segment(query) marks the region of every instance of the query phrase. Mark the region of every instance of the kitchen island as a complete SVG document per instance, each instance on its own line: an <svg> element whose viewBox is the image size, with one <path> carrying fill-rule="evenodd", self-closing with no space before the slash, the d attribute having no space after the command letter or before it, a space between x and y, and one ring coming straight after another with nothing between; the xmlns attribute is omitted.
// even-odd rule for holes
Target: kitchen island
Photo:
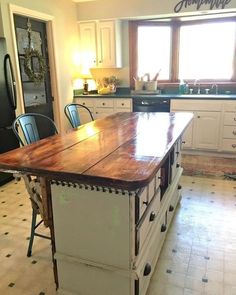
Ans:
<svg viewBox="0 0 236 295"><path fill-rule="evenodd" d="M181 162L181 137L184 131L192 120L192 113L117 113L106 118L89 123L67 133L56 135L19 149L0 155L0 170L18 172L25 174L35 175L41 178L42 192L52 236L52 249L54 260L55 279L59 294L108 295L145 295L166 234L180 197L180 187L179 181L182 173Z"/></svg>

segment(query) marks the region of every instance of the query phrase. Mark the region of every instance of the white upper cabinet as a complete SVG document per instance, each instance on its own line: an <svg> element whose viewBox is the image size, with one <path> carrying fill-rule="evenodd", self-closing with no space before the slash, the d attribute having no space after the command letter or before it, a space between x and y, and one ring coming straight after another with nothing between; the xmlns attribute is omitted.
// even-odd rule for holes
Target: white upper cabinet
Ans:
<svg viewBox="0 0 236 295"><path fill-rule="evenodd" d="M79 26L80 49L82 63L85 62L85 66L89 68L90 67L96 67L97 61L97 52L96 47L97 49L96 34L96 23L94 22L87 22L85 23L80 23Z"/></svg>
<svg viewBox="0 0 236 295"><path fill-rule="evenodd" d="M84 62L87 67L96 68L116 68L121 67L121 25L119 20L104 20L106 21L101 21L83 22L79 23L80 47L81 51L82 63Z"/></svg>

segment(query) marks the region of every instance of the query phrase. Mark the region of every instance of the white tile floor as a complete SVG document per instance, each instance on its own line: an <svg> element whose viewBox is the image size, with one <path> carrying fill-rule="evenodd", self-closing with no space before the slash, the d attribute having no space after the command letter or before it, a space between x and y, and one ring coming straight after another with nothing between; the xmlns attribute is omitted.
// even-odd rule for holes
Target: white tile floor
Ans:
<svg viewBox="0 0 236 295"><path fill-rule="evenodd" d="M210 178L183 176L181 184L183 188L182 193L183 197L170 228L148 291L148 295L236 295L236 181ZM31 258L26 257L31 216L31 206L23 182L16 183L12 182L0 188L0 295L56 295L53 277L51 258L50 241L36 237ZM42 227L44 234L49 231Z"/></svg>

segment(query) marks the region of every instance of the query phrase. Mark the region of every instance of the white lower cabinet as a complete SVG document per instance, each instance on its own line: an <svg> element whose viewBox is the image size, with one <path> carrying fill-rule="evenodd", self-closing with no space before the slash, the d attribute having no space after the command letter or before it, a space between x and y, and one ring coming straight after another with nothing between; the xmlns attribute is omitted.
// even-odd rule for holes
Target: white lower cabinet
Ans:
<svg viewBox="0 0 236 295"><path fill-rule="evenodd" d="M171 100L171 111L176 112L194 112L194 118L192 122L188 127L185 132L183 136L183 148L185 149L218 151L219 147L220 149L221 135L222 101L187 100L178 100Z"/></svg>
<svg viewBox="0 0 236 295"><path fill-rule="evenodd" d="M203 111L201 112L197 112L195 117L194 124L195 124L194 128L194 141L195 139L194 146L195 148L200 149L218 150L219 146L220 136L220 126L221 112L219 111L211 112L207 111Z"/></svg>
<svg viewBox="0 0 236 295"><path fill-rule="evenodd" d="M180 198L180 189L179 182L182 172L180 165L173 168L181 160L180 148L181 144L179 139L175 146L168 155L162 167L156 174L147 186L136 191L125 191L108 187L102 187L56 181L51 183L56 252L55 256L57 263L59 287L58 294L65 295L103 295L107 294L118 295L145 295L167 232L175 210Z"/></svg>
<svg viewBox="0 0 236 295"><path fill-rule="evenodd" d="M78 103L87 106L91 111L93 115L94 119L100 119L110 115L114 113L121 112L131 112L132 110L132 99L130 98L122 98L116 99L118 98L91 98L87 97L89 98L75 98L73 102ZM80 111L80 113L81 123L84 124L90 121L92 121L87 113L86 115L86 111Z"/></svg>

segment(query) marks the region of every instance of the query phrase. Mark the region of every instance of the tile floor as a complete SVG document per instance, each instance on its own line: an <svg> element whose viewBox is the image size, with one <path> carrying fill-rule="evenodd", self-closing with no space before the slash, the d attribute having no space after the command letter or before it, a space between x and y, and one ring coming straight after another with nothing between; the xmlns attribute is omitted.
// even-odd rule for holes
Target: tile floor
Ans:
<svg viewBox="0 0 236 295"><path fill-rule="evenodd" d="M236 295L236 181L192 176L182 176L182 199L170 228L148 291L148 295ZM31 206L23 183L14 181L0 188L0 295L56 295L53 277L51 258L50 241L36 237L32 257L26 257L31 216ZM41 226L43 233L49 232Z"/></svg>

